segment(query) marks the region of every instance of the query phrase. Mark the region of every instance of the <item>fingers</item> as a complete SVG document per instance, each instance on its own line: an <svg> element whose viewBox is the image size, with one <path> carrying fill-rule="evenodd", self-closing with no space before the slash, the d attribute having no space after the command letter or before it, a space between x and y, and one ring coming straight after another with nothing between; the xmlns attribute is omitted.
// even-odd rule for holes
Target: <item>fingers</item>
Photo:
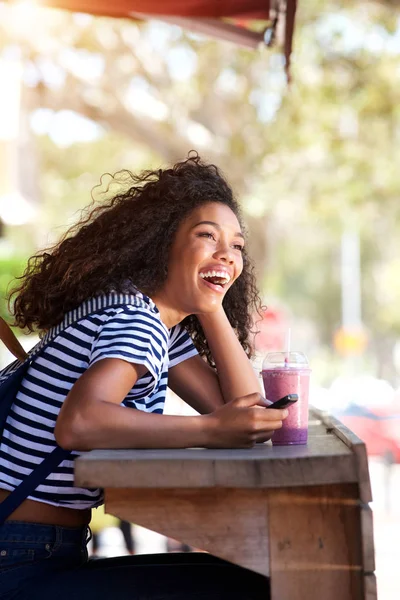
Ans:
<svg viewBox="0 0 400 600"><path fill-rule="evenodd" d="M273 409L265 410L259 406L251 407L252 413L257 419L261 420L266 423L270 423L276 421L281 421L285 419L288 415L288 409Z"/></svg>
<svg viewBox="0 0 400 600"><path fill-rule="evenodd" d="M234 405L239 408L248 408L254 406L261 406L265 408L268 404L265 398L259 393L252 393L233 400Z"/></svg>
<svg viewBox="0 0 400 600"><path fill-rule="evenodd" d="M256 435L273 431L282 427L282 419L270 420L266 421L259 419L252 422L249 429L251 434Z"/></svg>
<svg viewBox="0 0 400 600"><path fill-rule="evenodd" d="M256 435L253 441L253 445L257 443L262 443L266 442L270 440L274 432L272 430L271 432L259 434Z"/></svg>
<svg viewBox="0 0 400 600"><path fill-rule="evenodd" d="M289 413L287 409L269 409L269 410L265 412L270 413L271 413L270 417L275 420L282 420L286 419Z"/></svg>
<svg viewBox="0 0 400 600"><path fill-rule="evenodd" d="M270 431L265 431L257 433L254 433L250 436L249 437L247 441L243 446L244 447L251 448L255 446L256 444L263 443L269 441L272 437L274 433L274 430L268 430ZM275 428L279 430L279 427Z"/></svg>
<svg viewBox="0 0 400 600"><path fill-rule="evenodd" d="M260 407L264 408L270 405L272 403L263 397L260 393L253 393L236 399L231 403L238 408L243 408ZM263 415L266 420L281 420L287 417L288 413L288 409L272 409L272 408L267 411L263 411Z"/></svg>

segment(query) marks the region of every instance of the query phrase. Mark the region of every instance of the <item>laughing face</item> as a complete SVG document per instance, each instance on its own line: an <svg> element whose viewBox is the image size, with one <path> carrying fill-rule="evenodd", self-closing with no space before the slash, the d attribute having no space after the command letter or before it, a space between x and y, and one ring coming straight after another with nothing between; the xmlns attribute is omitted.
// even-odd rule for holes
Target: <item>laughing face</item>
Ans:
<svg viewBox="0 0 400 600"><path fill-rule="evenodd" d="M183 222L178 229L171 249L168 264L168 276L161 292L163 301L179 310L182 315L196 314L216 311L220 307L225 294L241 273L243 267L242 252L244 240L238 220L230 208L219 202L210 202L194 210Z"/></svg>

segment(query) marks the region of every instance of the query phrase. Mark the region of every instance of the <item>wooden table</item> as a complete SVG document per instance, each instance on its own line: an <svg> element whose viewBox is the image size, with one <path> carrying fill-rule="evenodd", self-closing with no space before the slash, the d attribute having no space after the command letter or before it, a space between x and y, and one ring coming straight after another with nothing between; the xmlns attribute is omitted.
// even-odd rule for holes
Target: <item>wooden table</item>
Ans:
<svg viewBox="0 0 400 600"><path fill-rule="evenodd" d="M180 450L96 450L79 457L75 463L75 483L80 486L105 488L105 511L270 577L272 600L376 600L376 592L373 534L372 530L371 493L365 444L338 421L313 409L310 413L309 442L307 446L272 447L269 442L247 450L186 449Z"/></svg>

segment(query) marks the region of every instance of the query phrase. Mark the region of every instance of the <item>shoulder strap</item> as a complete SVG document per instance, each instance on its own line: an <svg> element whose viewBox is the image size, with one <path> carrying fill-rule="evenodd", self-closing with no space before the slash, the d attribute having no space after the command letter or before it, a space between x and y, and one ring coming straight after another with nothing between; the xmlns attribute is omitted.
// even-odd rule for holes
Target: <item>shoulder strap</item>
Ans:
<svg viewBox="0 0 400 600"><path fill-rule="evenodd" d="M71 456L71 452L57 446L22 482L0 503L0 527L6 520L20 505L48 476L61 462Z"/></svg>
<svg viewBox="0 0 400 600"><path fill-rule="evenodd" d="M61 331L75 322L90 314L109 307L124 306L128 304L143 306L145 301L142 295L137 296L128 294L111 293L106 295L90 299L66 315L62 323L51 329L35 347L31 352L28 357L11 376L9 381L5 382L8 386L3 383L0 387L0 394L4 390L3 394L4 398L0 398L1 402L5 401L11 406L19 385L23 378L29 365ZM48 476L62 461L72 457L72 452L63 449L57 445L55 449L18 485L0 505L0 526L16 509Z"/></svg>

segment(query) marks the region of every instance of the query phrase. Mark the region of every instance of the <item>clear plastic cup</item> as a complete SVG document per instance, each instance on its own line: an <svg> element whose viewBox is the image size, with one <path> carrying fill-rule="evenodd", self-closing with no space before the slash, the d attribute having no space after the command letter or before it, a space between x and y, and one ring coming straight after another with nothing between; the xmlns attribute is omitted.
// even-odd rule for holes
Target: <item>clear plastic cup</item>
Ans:
<svg viewBox="0 0 400 600"><path fill-rule="evenodd" d="M288 407L289 415L283 422L282 428L275 431L271 439L274 445L296 445L307 444L308 434L308 410L310 369L307 357L301 352L273 352L266 355L262 367L262 375L266 399L274 402L289 394L296 394L300 397L297 402Z"/></svg>

